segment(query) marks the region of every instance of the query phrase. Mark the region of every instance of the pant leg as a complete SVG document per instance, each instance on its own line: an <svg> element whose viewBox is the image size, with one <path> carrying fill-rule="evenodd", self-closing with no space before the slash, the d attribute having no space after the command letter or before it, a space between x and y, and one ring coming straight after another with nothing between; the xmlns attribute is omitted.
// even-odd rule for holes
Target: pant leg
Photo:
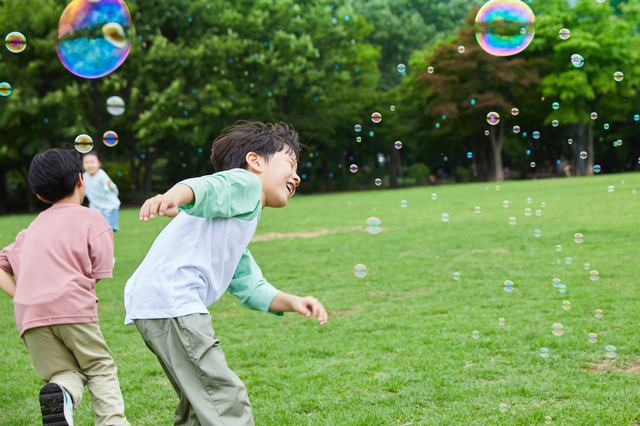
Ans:
<svg viewBox="0 0 640 426"><path fill-rule="evenodd" d="M87 382L87 377L82 373L81 368L71 351L66 347L64 342L54 333L53 326L45 326L26 330L23 334L22 338L29 352L36 370L40 378L48 383L51 382L61 385L72 397L74 408L77 408L82 399L84 387Z"/></svg>
<svg viewBox="0 0 640 426"><path fill-rule="evenodd" d="M189 408L194 410L201 426L253 426L254 422L251 408L246 390L242 382L228 367L223 353L214 332L210 314L194 314L176 318L160 320L136 320L135 323L144 339L172 376L181 393L189 402ZM183 419L188 406L184 404L182 408ZM162 325L153 323L157 321L163 321ZM188 423L195 426L199 423Z"/></svg>
<svg viewBox="0 0 640 426"><path fill-rule="evenodd" d="M100 330L98 323L87 323L85 324L67 324L54 326L66 345L75 357L83 373L87 378L87 386L91 394L91 400L94 413L96 426L129 425L124 413L124 403L117 376L117 369Z"/></svg>

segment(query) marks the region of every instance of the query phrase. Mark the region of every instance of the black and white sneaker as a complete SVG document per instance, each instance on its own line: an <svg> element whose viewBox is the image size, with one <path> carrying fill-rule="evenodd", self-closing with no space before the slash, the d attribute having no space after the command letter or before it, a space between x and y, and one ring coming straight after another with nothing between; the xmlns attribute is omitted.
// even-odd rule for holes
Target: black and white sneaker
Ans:
<svg viewBox="0 0 640 426"><path fill-rule="evenodd" d="M48 426L73 426L73 404L72 399L63 387L55 383L49 383L41 388L39 399L41 407L43 421L43 425Z"/></svg>

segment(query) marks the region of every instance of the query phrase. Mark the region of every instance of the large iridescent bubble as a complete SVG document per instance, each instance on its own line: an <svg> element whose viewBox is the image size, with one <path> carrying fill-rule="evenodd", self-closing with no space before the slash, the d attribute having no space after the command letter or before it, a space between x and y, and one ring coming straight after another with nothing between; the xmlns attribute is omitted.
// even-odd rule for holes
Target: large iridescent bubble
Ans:
<svg viewBox="0 0 640 426"><path fill-rule="evenodd" d="M63 65L72 73L80 77L93 79L109 74L121 65L127 57L130 51L133 32L129 10L122 0L102 0L97 2L89 0L73 0L65 9L60 19L58 33L57 53Z"/></svg>
<svg viewBox="0 0 640 426"><path fill-rule="evenodd" d="M524 50L531 42L535 34L535 16L531 9L521 0L490 0L482 6L475 17L475 26L476 38L480 46L489 53L496 56L508 56L516 54Z"/></svg>

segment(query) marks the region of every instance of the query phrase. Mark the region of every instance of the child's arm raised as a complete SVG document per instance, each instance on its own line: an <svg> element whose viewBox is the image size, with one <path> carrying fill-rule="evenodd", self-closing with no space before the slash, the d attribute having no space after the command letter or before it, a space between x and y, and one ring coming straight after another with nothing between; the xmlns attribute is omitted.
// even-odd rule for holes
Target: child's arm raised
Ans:
<svg viewBox="0 0 640 426"><path fill-rule="evenodd" d="M140 220L146 222L150 219L154 219L157 215L162 216L175 217L178 213L178 207L182 205L187 205L193 203L194 199L194 191L187 185L179 183L164 194L159 194L145 201L140 211Z"/></svg>

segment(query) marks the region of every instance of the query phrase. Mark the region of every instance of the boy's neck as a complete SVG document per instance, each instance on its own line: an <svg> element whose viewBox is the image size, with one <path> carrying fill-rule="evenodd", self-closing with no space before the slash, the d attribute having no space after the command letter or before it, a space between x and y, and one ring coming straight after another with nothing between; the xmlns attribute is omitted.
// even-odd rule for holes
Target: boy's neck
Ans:
<svg viewBox="0 0 640 426"><path fill-rule="evenodd" d="M84 198L77 189L76 190L73 194L58 201L54 203L51 204L55 205L65 203L67 203L81 205L84 200Z"/></svg>

